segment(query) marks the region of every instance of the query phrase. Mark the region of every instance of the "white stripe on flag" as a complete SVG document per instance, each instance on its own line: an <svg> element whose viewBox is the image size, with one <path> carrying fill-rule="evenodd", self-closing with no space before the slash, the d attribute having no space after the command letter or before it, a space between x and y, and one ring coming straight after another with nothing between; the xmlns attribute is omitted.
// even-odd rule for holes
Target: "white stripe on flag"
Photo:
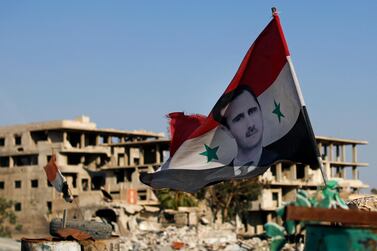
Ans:
<svg viewBox="0 0 377 251"><path fill-rule="evenodd" d="M229 137L221 128L217 127L212 130L198 137L191 139L185 141L176 152L172 158L169 164L169 169L185 169L198 170L214 168L222 166L230 163L236 154L237 148L234 139ZM217 152L218 160L207 162L207 157L199 154L205 151L205 145L206 145L212 148L219 147Z"/></svg>
<svg viewBox="0 0 377 251"><path fill-rule="evenodd" d="M55 188L58 192L62 192L62 187L65 180L65 179L59 170L58 171L56 174L56 176L54 180L49 182L55 187Z"/></svg>
<svg viewBox="0 0 377 251"><path fill-rule="evenodd" d="M272 85L257 97L262 110L264 126L263 139L263 146L266 146L280 139L290 131L296 122L300 112L300 107L301 107L298 95L297 96L296 88L290 68L288 63L286 63L279 75ZM279 105L281 113L284 117L281 116L279 121L279 116L273 112L276 108Z"/></svg>
<svg viewBox="0 0 377 251"><path fill-rule="evenodd" d="M304 99L302 94L301 89L298 78L297 77L292 61L290 56L287 56L288 63L290 67L291 72L293 77L294 83L296 87L297 93L299 97L301 105L302 106L306 105L305 104Z"/></svg>

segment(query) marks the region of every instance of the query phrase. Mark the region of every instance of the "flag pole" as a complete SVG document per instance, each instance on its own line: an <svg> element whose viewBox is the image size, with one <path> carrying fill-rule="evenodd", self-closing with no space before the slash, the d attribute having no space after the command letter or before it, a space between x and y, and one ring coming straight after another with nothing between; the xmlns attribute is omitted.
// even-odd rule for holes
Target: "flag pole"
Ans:
<svg viewBox="0 0 377 251"><path fill-rule="evenodd" d="M319 168L320 166L321 173L326 187L327 185L327 177L326 173L327 174L324 170L324 168L322 158L321 156L318 156Z"/></svg>
<svg viewBox="0 0 377 251"><path fill-rule="evenodd" d="M314 131L313 131L305 105L305 104L301 90L297 76L291 60L290 56L287 56L287 59L289 67L293 77L293 81L296 87L297 93L300 100L301 106L301 108L305 122L307 126L309 135L311 135L311 139L312 147L315 149L317 157L318 165L320 169L322 175L323 181L325 186L327 186L327 177L325 174L322 160L315 138ZM281 27L280 25L280 21L278 16L278 12L276 7L272 7L271 9L273 18L278 21L278 26ZM283 36L282 39L283 39L285 44L286 44L285 39Z"/></svg>

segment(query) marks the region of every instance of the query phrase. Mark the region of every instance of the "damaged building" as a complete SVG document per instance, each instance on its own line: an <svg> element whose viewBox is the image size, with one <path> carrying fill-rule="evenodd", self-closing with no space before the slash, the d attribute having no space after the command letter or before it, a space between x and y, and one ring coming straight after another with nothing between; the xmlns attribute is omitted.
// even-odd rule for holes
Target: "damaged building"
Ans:
<svg viewBox="0 0 377 251"><path fill-rule="evenodd" d="M294 201L296 197L296 193L297 189L301 189L313 195L317 190L319 186L323 186L324 182L320 169L309 165L305 165L287 162L281 162L270 167L262 176L258 177L259 182L264 186L258 200L251 202L249 212L246 232L251 235L260 234L264 231L263 226L266 222L272 221L276 221L276 209L282 206L283 202ZM358 194L362 189L370 187L363 183L359 178L359 168L367 167L369 163L360 162L357 157L357 150L359 145L367 145L368 141L352 140L326 137L316 136L317 145L321 156L324 168L324 174L328 180L336 180L341 188L341 194L344 199L348 199L348 196Z"/></svg>
<svg viewBox="0 0 377 251"><path fill-rule="evenodd" d="M37 236L48 232L48 221L53 217L61 217L63 210L68 209L69 217L89 219L97 216L111 222L117 222L124 212L116 209L122 208L126 205L135 205L126 209L140 211L140 207L144 208L146 217L155 217L158 210L155 206L159 204L153 190L138 181L140 172L150 172L158 168L169 155L169 140L162 134L143 131L130 131L110 129L100 129L87 117L83 116L73 120L64 120L0 127L0 196L14 201L14 207L19 223L24 226L18 236ZM298 188L313 192L323 183L320 170L310 166L282 162L271 167L258 181L264 186L258 200L251 201L245 231L251 235L263 233L263 223L276 219L274 212L285 201L294 200ZM316 137L325 168L325 173L329 179L337 179L344 193L357 193L368 186L359 180L358 169L369 164L357 160L357 147L368 142L322 137ZM71 192L76 199L72 204L67 204L48 182L43 168L48 162L52 155L56 153L58 166L68 182ZM120 227L133 228L129 225Z"/></svg>
<svg viewBox="0 0 377 251"><path fill-rule="evenodd" d="M143 131L129 131L109 129L97 129L96 124L91 122L88 117L83 116L73 120L54 121L4 127L0 127L0 196L14 201L14 207L19 223L23 225L21 235L32 236L39 233L48 233L48 222L51 217L60 215L65 208L78 210L75 203L69 204L65 203L47 180L43 167L47 164L53 153L57 155L57 163L69 186L73 197L77 197L76 201L80 207L97 209L104 195L111 200L121 200L129 204L150 205L159 204L151 189L139 182L139 173L153 170L160 165L168 153L169 142L162 134ZM90 218L94 214L98 216L115 217L105 209L100 209L94 212L73 212L69 217L78 217L73 214L86 214L84 218Z"/></svg>

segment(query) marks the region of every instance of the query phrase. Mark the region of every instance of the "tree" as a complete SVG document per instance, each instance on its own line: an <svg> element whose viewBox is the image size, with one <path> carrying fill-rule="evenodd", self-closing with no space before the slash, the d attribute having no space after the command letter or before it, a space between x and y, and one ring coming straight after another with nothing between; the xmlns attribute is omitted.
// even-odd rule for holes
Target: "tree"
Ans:
<svg viewBox="0 0 377 251"><path fill-rule="evenodd" d="M16 216L13 210L12 211L13 203L13 202L4 198L0 197L0 237L11 237L11 233L12 227L13 226L17 229L15 230L19 230L23 227L21 225L17 224L16 220Z"/></svg>
<svg viewBox="0 0 377 251"><path fill-rule="evenodd" d="M168 189L157 190L157 196L160 202L162 208L167 209L178 209L178 207L192 207L197 206L198 201L196 197L192 194L184 192L175 191Z"/></svg>
<svg viewBox="0 0 377 251"><path fill-rule="evenodd" d="M243 217L248 210L250 205L250 201L256 200L261 191L261 184L258 183L256 178L254 179L234 180L222 182L202 189L197 194L192 194L183 192L173 191L169 189L157 190L157 196L163 209L176 209L179 207L190 207L197 206L199 200L205 200L215 216L221 211L223 221L231 221L237 214Z"/></svg>
<svg viewBox="0 0 377 251"><path fill-rule="evenodd" d="M197 195L201 199L205 199L211 208L215 216L216 216L218 212L221 212L223 221L229 221L233 219L237 214L243 216L248 210L250 205L250 201L256 200L261 191L261 186L256 179L245 179L243 180L237 180L225 181L207 188L205 188Z"/></svg>
<svg viewBox="0 0 377 251"><path fill-rule="evenodd" d="M372 188L371 191L372 194L377 194L377 189L376 188Z"/></svg>

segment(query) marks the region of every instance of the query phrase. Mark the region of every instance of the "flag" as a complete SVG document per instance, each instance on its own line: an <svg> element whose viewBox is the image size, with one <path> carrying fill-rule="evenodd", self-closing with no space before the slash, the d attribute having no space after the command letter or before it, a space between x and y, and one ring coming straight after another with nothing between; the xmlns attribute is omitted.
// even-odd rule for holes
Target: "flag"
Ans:
<svg viewBox="0 0 377 251"><path fill-rule="evenodd" d="M56 156L57 155L53 154L47 165L44 168L45 171L49 182L53 185L58 192L63 193L63 195L64 199L68 202L72 202L73 200L72 196L70 195L68 185L64 177L60 171L56 163Z"/></svg>
<svg viewBox="0 0 377 251"><path fill-rule="evenodd" d="M169 159L154 173L141 173L140 179L143 183L156 188L170 188L190 192L194 192L207 185L231 179L250 178L264 173L270 166L279 161L285 160L303 164L318 165L318 152L313 133L297 77L295 73L286 41L280 23L278 15L275 11L271 20L249 49L234 77L211 111L208 116L192 115L186 115L182 113L170 113L171 146Z"/></svg>

